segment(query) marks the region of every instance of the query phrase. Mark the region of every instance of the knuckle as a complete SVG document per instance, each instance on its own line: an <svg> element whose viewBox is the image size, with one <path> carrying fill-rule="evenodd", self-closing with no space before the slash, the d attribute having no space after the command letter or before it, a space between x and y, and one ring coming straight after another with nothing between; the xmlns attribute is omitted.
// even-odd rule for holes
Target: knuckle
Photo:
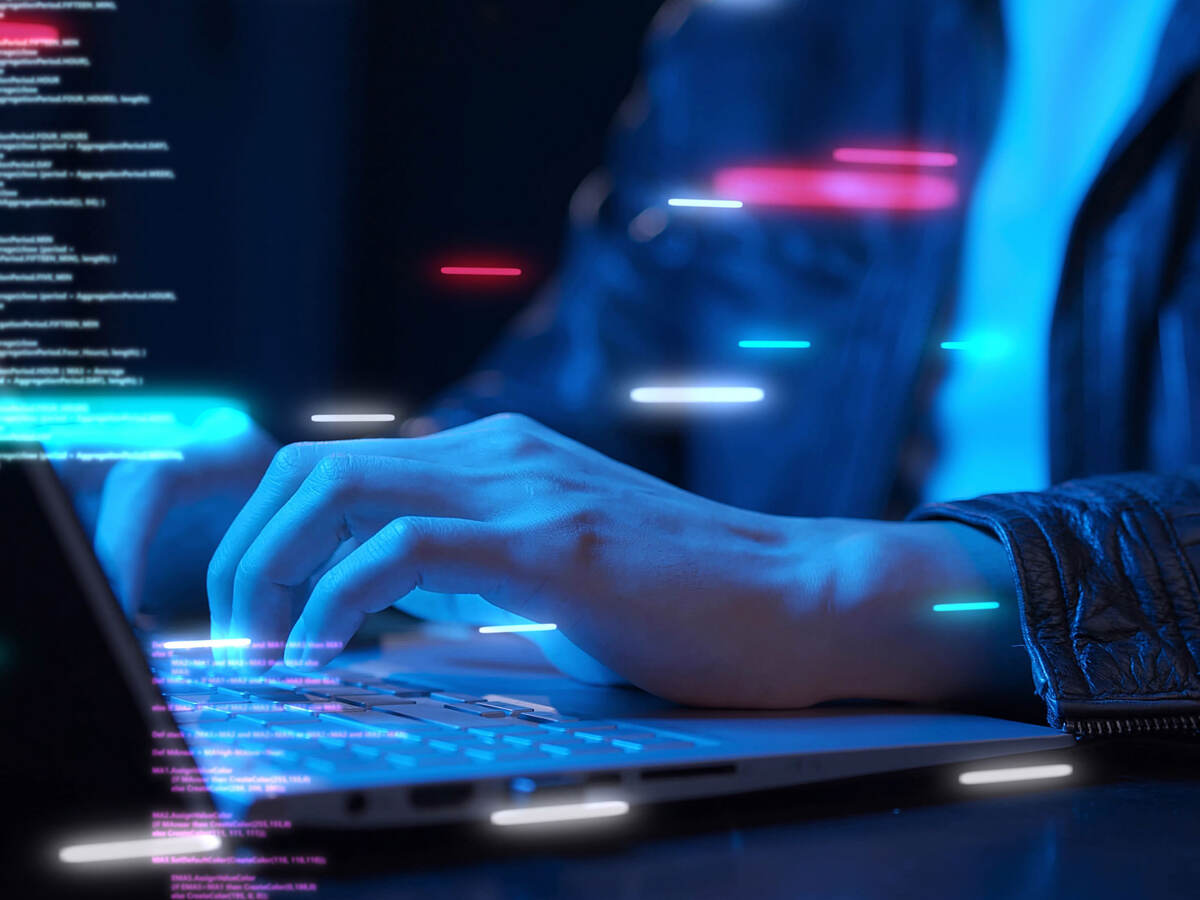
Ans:
<svg viewBox="0 0 1200 900"><path fill-rule="evenodd" d="M257 578L260 568L254 554L250 550L236 563L234 579L235 584L242 583L251 583Z"/></svg>
<svg viewBox="0 0 1200 900"><path fill-rule="evenodd" d="M355 483L359 468L353 456L342 454L334 454L321 458L314 467L309 477L310 483L319 489L339 491L347 489Z"/></svg>
<svg viewBox="0 0 1200 900"><path fill-rule="evenodd" d="M385 546L380 546L380 551L407 556L419 555L427 542L426 532L411 519L400 517L392 520L384 527L385 533Z"/></svg>
<svg viewBox="0 0 1200 900"><path fill-rule="evenodd" d="M218 546L209 563L206 575L206 584L210 595L221 589L225 584L231 574L232 564L231 554L224 541Z"/></svg>
<svg viewBox="0 0 1200 900"><path fill-rule="evenodd" d="M558 519L558 528L567 542L569 555L577 564L588 564L596 561L603 551L609 531L609 514L593 506L581 506L569 509Z"/></svg>
<svg viewBox="0 0 1200 900"><path fill-rule="evenodd" d="M276 476L284 476L292 474L301 468L310 451L311 443L292 443L283 446L274 454L268 472Z"/></svg>

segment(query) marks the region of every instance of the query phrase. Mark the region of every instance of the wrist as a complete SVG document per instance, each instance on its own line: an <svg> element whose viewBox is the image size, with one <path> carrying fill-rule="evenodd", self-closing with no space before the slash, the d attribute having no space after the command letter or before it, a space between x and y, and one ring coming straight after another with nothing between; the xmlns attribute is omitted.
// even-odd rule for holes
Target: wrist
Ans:
<svg viewBox="0 0 1200 900"><path fill-rule="evenodd" d="M999 541L964 524L937 521L914 523L863 522L858 533L839 542L837 556L837 617L845 678L842 695L932 703L967 698L994 697L1030 686L1028 659L1023 650L1018 624L1015 587L1006 552Z"/></svg>

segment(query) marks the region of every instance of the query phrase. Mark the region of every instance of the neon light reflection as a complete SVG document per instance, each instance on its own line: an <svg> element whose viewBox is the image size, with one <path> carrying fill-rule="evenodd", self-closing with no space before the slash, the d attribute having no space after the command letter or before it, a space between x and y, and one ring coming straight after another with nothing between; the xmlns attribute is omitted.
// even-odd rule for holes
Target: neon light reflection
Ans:
<svg viewBox="0 0 1200 900"><path fill-rule="evenodd" d="M999 608L999 603L995 601L979 601L975 602L941 603L932 606L933 612L949 612L964 611L991 610Z"/></svg>
<svg viewBox="0 0 1200 900"><path fill-rule="evenodd" d="M964 785L980 785L1067 777L1073 773L1073 767L1069 764L1046 765L970 771L959 774L958 782Z"/></svg>
<svg viewBox="0 0 1200 900"><path fill-rule="evenodd" d="M499 826L508 826L538 824L620 816L628 813L630 807L626 801L594 801L581 803L499 810L492 813L490 817L492 824Z"/></svg>
<svg viewBox="0 0 1200 900"><path fill-rule="evenodd" d="M838 147L833 152L833 158L839 162L851 163L944 168L957 166L957 156L953 153L938 151L851 147Z"/></svg>
<svg viewBox="0 0 1200 900"><path fill-rule="evenodd" d="M522 275L522 269L515 267L475 266L442 266L440 270L441 274L449 276L481 276L514 277Z"/></svg>
<svg viewBox="0 0 1200 900"><path fill-rule="evenodd" d="M554 623L529 623L527 624L497 625L479 627L478 632L482 634L502 633L540 632L551 631L557 630L557 625Z"/></svg>
<svg viewBox="0 0 1200 900"><path fill-rule="evenodd" d="M162 645L164 649L193 649L204 648L249 647L251 643L251 638L226 638L222 639L184 640L165 641Z"/></svg>
<svg viewBox="0 0 1200 900"><path fill-rule="evenodd" d="M806 349L811 347L811 342L804 340L739 340L738 347L749 349Z"/></svg>
<svg viewBox="0 0 1200 900"><path fill-rule="evenodd" d="M213 834L190 835L74 845L61 848L58 855L62 862L72 864L148 858L181 854L210 852L222 846L220 836Z"/></svg>
<svg viewBox="0 0 1200 900"><path fill-rule="evenodd" d="M59 33L55 27L43 24L10 22L0 22L0 47L24 47L53 45L58 43Z"/></svg>
<svg viewBox="0 0 1200 900"><path fill-rule="evenodd" d="M315 414L311 416L311 421L316 423L376 422L395 422L396 415L388 413L339 413L337 414Z"/></svg>
<svg viewBox="0 0 1200 900"><path fill-rule="evenodd" d="M739 200L704 199L698 198L669 198L668 205L674 207L719 208L742 208L744 204Z"/></svg>
<svg viewBox="0 0 1200 900"><path fill-rule="evenodd" d="M633 402L647 404L701 404L748 403L761 401L764 397L762 389L756 387L734 386L647 386L633 389L629 395Z"/></svg>
<svg viewBox="0 0 1200 900"><path fill-rule="evenodd" d="M719 193L737 196L749 205L803 209L837 209L909 211L927 211L945 209L958 203L957 184L950 177L918 172L858 171L831 169L766 166L762 167L734 167L718 171L714 178L714 189Z"/></svg>

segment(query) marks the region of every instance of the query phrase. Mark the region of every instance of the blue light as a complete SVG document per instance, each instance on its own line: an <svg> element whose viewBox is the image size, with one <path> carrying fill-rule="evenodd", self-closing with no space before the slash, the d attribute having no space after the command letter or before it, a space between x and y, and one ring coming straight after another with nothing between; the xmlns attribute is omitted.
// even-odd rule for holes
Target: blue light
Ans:
<svg viewBox="0 0 1200 900"><path fill-rule="evenodd" d="M964 340L941 341L940 348L946 350L963 352L980 359L997 359L1008 355L1012 348L1010 338L1001 334L990 333L976 335Z"/></svg>
<svg viewBox="0 0 1200 900"><path fill-rule="evenodd" d="M557 630L557 625L553 623L531 623L527 624L519 624L503 625L483 626L478 629L480 634L501 633L536 632L551 631Z"/></svg>
<svg viewBox="0 0 1200 900"><path fill-rule="evenodd" d="M176 451L197 441L224 441L238 436L252 427L251 417L234 401L219 396L171 394L156 395L120 394L28 396L0 398L0 441L41 442L50 450L71 450L75 448L119 448L126 450Z"/></svg>
<svg viewBox="0 0 1200 900"><path fill-rule="evenodd" d="M999 603L995 601L978 601L976 602L942 603L933 605L933 612L939 612L972 611L999 609Z"/></svg>
<svg viewBox="0 0 1200 900"><path fill-rule="evenodd" d="M806 349L811 347L811 342L804 340L739 340L738 347L749 349Z"/></svg>

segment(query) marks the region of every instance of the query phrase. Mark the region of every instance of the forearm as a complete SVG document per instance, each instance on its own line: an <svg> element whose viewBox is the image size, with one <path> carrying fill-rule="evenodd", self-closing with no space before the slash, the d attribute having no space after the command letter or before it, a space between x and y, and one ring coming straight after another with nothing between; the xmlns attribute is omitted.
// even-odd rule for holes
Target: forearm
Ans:
<svg viewBox="0 0 1200 900"><path fill-rule="evenodd" d="M839 696L931 703L961 702L994 704L1028 696L1032 687L1028 658L1021 644L1013 581L1001 543L990 536L965 525L949 522L893 523L870 522L870 527L851 532L832 547L837 559L837 642L846 648L848 659L838 685Z"/></svg>
<svg viewBox="0 0 1200 900"><path fill-rule="evenodd" d="M1018 594L1024 641L1033 661L1032 672L1053 724L1080 731L1193 727L1200 710L1200 681L1195 660L1200 656L1200 596L1195 573L1200 557L1200 473L1194 470L1178 475L1125 474L1076 480L1042 492L994 495L952 504L936 504L916 512L919 518L957 519L993 533L1005 545Z"/></svg>

